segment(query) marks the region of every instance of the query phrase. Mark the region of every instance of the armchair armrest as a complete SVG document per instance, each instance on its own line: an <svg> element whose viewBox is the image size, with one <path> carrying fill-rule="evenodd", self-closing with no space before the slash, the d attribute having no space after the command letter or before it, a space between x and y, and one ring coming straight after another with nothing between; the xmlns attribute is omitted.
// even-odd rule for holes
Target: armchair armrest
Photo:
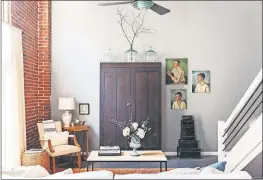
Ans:
<svg viewBox="0 0 263 180"><path fill-rule="evenodd" d="M50 138L40 137L39 140L42 141L48 141L48 147L50 151L50 152L54 153L55 151L52 145ZM41 144L41 145L43 149L43 144Z"/></svg>
<svg viewBox="0 0 263 180"><path fill-rule="evenodd" d="M69 135L69 138L73 138L74 142L74 145L80 147L80 146L75 135Z"/></svg>
<svg viewBox="0 0 263 180"><path fill-rule="evenodd" d="M50 138L48 141L48 147L50 151L50 152L54 153L55 151L53 148Z"/></svg>

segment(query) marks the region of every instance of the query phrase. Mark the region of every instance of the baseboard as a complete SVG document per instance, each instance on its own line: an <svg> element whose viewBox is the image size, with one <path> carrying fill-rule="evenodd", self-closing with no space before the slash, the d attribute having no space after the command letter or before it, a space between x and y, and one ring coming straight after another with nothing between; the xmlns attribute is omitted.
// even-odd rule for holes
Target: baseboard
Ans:
<svg viewBox="0 0 263 180"><path fill-rule="evenodd" d="M218 152L201 152L201 155L204 156L217 156L218 154ZM177 156L177 152L165 152L163 153L167 156Z"/></svg>
<svg viewBox="0 0 263 180"><path fill-rule="evenodd" d="M218 152L201 152L201 155L204 156L217 156L218 154ZM177 156L177 152L165 152L163 153L167 156ZM86 152L82 153L85 155L86 155Z"/></svg>

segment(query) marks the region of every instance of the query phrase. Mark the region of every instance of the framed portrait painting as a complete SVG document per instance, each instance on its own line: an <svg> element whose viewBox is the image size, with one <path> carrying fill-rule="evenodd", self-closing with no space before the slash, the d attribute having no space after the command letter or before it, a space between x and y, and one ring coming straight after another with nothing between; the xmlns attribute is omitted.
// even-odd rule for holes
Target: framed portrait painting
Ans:
<svg viewBox="0 0 263 180"><path fill-rule="evenodd" d="M192 71L192 92L195 93L210 93L211 91L210 85L211 87L210 80L210 71Z"/></svg>
<svg viewBox="0 0 263 180"><path fill-rule="evenodd" d="M166 61L166 72L165 70L166 76L166 85L184 84L188 84L188 59L186 58L167 58Z"/></svg>
<svg viewBox="0 0 263 180"><path fill-rule="evenodd" d="M171 109L174 110L182 110L187 109L187 90L185 89L172 89L171 92Z"/></svg>

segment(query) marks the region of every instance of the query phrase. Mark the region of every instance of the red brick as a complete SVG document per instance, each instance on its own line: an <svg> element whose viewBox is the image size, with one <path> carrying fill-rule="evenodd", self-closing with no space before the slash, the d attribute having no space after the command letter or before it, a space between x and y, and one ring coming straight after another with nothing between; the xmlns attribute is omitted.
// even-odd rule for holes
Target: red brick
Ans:
<svg viewBox="0 0 263 180"><path fill-rule="evenodd" d="M24 85L26 113L26 121L27 149L40 146L39 142L36 123L46 119L50 119L50 115L51 109L50 105L51 87L51 64L50 66L51 58L51 1L11 1L11 21L12 25L22 30L23 31L22 40L24 59ZM38 91L40 87L42 91Z"/></svg>

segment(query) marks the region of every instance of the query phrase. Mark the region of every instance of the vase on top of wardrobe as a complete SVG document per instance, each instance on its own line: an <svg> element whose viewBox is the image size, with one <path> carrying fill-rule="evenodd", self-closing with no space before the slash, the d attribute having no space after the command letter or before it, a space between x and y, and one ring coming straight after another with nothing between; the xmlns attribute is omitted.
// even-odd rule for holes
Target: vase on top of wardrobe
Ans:
<svg viewBox="0 0 263 180"><path fill-rule="evenodd" d="M109 50L104 54L103 62L116 62L117 61L116 58L117 60L116 56L113 52L111 48L107 49Z"/></svg>
<svg viewBox="0 0 263 180"><path fill-rule="evenodd" d="M157 62L158 60L158 55L157 54L153 49L151 45L149 48L145 53L145 57L143 58L145 58L145 62Z"/></svg>

